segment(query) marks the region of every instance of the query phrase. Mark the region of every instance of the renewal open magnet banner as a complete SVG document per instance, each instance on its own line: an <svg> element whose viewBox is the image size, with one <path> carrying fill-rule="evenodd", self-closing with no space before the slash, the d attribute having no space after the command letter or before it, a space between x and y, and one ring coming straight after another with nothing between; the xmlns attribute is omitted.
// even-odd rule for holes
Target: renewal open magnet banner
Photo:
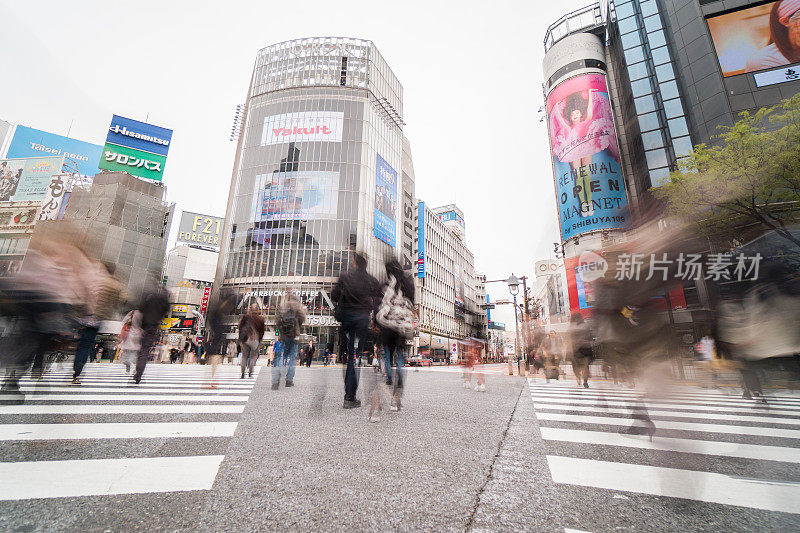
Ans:
<svg viewBox="0 0 800 533"><path fill-rule="evenodd" d="M624 228L629 224L628 205L611 107L603 74L585 74L570 79L557 86L547 97L549 129L562 241L594 230Z"/></svg>

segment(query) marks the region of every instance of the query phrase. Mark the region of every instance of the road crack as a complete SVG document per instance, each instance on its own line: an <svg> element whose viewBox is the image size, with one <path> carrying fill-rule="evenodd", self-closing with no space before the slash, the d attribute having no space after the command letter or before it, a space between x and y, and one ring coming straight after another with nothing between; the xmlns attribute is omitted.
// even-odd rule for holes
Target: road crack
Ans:
<svg viewBox="0 0 800 533"><path fill-rule="evenodd" d="M524 382L519 394L506 426L502 433L501 438L498 444L497 449L489 467L487 477L482 485L476 495L474 504L465 527L466 532L471 531L474 525L475 516L481 503L481 498L489 483L492 481L494 473L494 467L498 459L510 428L522 395L526 387Z"/></svg>

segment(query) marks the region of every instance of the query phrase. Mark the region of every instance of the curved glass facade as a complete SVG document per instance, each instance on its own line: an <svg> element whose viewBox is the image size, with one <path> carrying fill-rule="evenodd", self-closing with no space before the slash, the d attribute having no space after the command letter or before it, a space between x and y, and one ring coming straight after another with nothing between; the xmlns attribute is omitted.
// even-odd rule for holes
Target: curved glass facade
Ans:
<svg viewBox="0 0 800 533"><path fill-rule="evenodd" d="M223 285L240 294L238 313L254 302L261 306L270 323L287 289L294 291L308 308L310 334L323 344L331 340L334 329L329 294L340 273L348 268L353 250L367 255L370 270L379 277L386 257L399 255L399 231L400 217L402 137L402 88L372 42L339 38L312 38L281 43L261 50L257 56L232 182L218 273Z"/></svg>

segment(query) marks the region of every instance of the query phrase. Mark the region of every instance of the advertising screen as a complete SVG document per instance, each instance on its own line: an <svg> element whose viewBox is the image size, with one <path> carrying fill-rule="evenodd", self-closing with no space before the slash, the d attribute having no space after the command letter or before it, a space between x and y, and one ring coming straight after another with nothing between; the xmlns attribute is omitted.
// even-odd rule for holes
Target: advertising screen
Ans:
<svg viewBox="0 0 800 533"><path fill-rule="evenodd" d="M0 160L0 201L31 202L42 202L48 194L52 176L61 172L63 161L63 156L56 157L39 157L23 159Z"/></svg>
<svg viewBox="0 0 800 533"><path fill-rule="evenodd" d="M73 172L76 168L78 174L91 177L99 172L99 163L103 146L86 142L39 130L20 125L17 126L8 149L7 158L26 158L48 156L65 156L66 172Z"/></svg>
<svg viewBox="0 0 800 533"><path fill-rule="evenodd" d="M376 180L374 226L374 236L393 247L395 246L396 240L397 186L397 173L378 153L376 161Z"/></svg>
<svg viewBox="0 0 800 533"><path fill-rule="evenodd" d="M339 172L334 171L292 171L288 172L275 172L256 176L256 193L254 197L254 221L303 220L335 218L337 214L338 200Z"/></svg>
<svg viewBox="0 0 800 533"><path fill-rule="evenodd" d="M219 250L220 237L223 225L224 218L184 211L181 217L178 232L177 242L192 244L214 249Z"/></svg>
<svg viewBox="0 0 800 533"><path fill-rule="evenodd" d="M264 146L283 143L296 142L341 142L343 130L344 112L311 111L267 116L264 120L261 145Z"/></svg>
<svg viewBox="0 0 800 533"><path fill-rule="evenodd" d="M112 120L100 160L99 168L114 171L123 171L132 175L156 181L162 181L166 158L171 140L172 130L119 116L113 115Z"/></svg>
<svg viewBox="0 0 800 533"><path fill-rule="evenodd" d="M718 15L708 16L707 21L719 63L724 77L794 64L800 62L800 40L791 36L800 32L800 5L794 0L781 0Z"/></svg>
<svg viewBox="0 0 800 533"><path fill-rule="evenodd" d="M604 76L600 74L583 74L570 79L557 86L547 97L547 110L562 241L594 230L624 228L628 222L628 206L612 112Z"/></svg>

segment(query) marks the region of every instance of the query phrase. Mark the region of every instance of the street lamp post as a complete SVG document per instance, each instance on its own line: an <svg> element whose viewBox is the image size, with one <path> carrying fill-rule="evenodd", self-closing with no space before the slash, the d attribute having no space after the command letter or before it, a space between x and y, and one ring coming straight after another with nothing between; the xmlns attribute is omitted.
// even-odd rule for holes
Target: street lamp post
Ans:
<svg viewBox="0 0 800 533"><path fill-rule="evenodd" d="M510 292L513 297L514 306L515 324L516 349L518 368L518 374L521 375L521 360L519 352L521 347L519 332L519 324L517 314L517 296L519 289L520 282L518 278L512 274L508 279L507 282ZM514 372L511 369L511 361L509 360L509 367L510 374Z"/></svg>

